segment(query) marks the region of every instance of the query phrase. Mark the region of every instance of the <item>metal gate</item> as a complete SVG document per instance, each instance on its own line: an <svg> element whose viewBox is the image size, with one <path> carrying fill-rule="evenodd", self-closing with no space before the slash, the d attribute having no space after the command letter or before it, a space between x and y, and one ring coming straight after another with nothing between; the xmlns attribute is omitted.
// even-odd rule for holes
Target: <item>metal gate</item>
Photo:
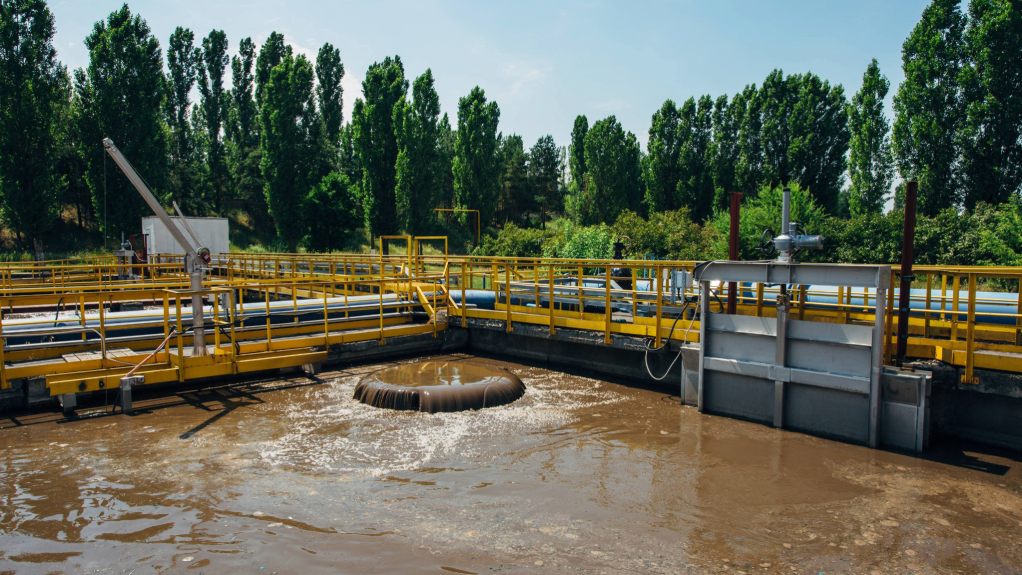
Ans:
<svg viewBox="0 0 1022 575"><path fill-rule="evenodd" d="M891 271L889 266L861 266L768 262L710 262L695 274L701 285L700 347L698 365L698 406L700 411L728 415L821 436L862 443L875 447L881 443L881 422L889 413L898 415L899 421L925 422L925 392L912 395L917 413L907 414L908 401L890 409L882 392L886 300ZM874 288L876 313L873 325L854 325L790 319L787 297L778 296L776 318L733 315L712 312L711 281L760 283L786 286L805 285ZM923 441L901 435L895 446L912 449ZM927 378L920 371L914 376L892 371L886 377ZM924 432L922 423L916 427Z"/></svg>

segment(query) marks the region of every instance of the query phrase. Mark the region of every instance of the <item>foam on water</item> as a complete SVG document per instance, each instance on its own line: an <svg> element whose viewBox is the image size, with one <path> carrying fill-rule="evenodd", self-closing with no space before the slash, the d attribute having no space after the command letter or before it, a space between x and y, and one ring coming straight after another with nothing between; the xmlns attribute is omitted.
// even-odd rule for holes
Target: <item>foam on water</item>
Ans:
<svg viewBox="0 0 1022 575"><path fill-rule="evenodd" d="M512 369L528 387L524 397L510 405L474 411L432 414L381 409L362 404L352 398L354 387L364 374L342 377L310 391L303 399L289 404L285 412L290 430L286 434L264 445L260 451L263 461L276 466L308 467L324 472L367 477L374 477L423 468L443 466L445 461L455 459L463 465L485 452L490 459L512 454L543 440L540 435L571 425L577 418L574 414L577 410L624 401L625 396L596 380L554 372L517 367Z"/></svg>

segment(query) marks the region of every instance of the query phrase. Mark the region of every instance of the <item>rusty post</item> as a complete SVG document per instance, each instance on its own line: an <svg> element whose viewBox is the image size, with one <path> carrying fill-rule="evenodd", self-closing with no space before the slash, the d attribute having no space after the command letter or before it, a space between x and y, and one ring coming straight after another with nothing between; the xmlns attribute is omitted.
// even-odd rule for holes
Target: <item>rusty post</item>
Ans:
<svg viewBox="0 0 1022 575"><path fill-rule="evenodd" d="M916 223L917 181L910 181L907 185L907 191L905 201L904 225L899 298L899 308L895 365L901 367L906 357L909 322L911 282L915 279L912 273L914 240Z"/></svg>
<svg viewBox="0 0 1022 575"><path fill-rule="evenodd" d="M739 247L740 201L744 194L737 192L731 192L729 247L729 260L736 261L740 260ZM728 282L727 314L734 315L737 311L737 296L738 284L735 282Z"/></svg>

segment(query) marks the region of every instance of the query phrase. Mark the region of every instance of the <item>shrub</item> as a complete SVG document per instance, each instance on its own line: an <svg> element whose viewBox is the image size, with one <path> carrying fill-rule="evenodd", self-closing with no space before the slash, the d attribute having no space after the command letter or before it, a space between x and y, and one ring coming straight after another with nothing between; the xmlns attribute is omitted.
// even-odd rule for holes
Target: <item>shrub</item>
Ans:
<svg viewBox="0 0 1022 575"><path fill-rule="evenodd" d="M480 255L506 257L537 257L543 254L543 243L549 233L536 229L523 229L509 222L495 237L489 235L484 237L479 247L474 251L474 255Z"/></svg>
<svg viewBox="0 0 1022 575"><path fill-rule="evenodd" d="M620 215L613 226L613 233L626 243L626 257L639 258L648 255L675 260L697 260L709 257L713 236L711 228L704 228L691 220L688 208L684 208L674 211L652 213L648 221L628 209Z"/></svg>

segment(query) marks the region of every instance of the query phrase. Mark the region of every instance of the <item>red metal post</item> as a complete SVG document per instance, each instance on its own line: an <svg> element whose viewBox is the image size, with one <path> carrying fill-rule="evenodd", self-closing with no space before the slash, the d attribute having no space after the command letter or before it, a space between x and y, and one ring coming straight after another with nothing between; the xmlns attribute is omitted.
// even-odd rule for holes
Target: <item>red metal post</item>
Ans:
<svg viewBox="0 0 1022 575"><path fill-rule="evenodd" d="M915 279L912 270L913 262L914 238L916 223L917 181L910 181L907 185L907 191L905 201L905 210L899 298L899 309L895 366L902 367L907 351L911 289L911 283Z"/></svg>
<svg viewBox="0 0 1022 575"><path fill-rule="evenodd" d="M731 192L729 248L729 260L736 261L740 260L739 245L740 202L744 194L737 192ZM736 314L737 308L737 294L738 286L736 282L728 282L727 313L732 315Z"/></svg>

